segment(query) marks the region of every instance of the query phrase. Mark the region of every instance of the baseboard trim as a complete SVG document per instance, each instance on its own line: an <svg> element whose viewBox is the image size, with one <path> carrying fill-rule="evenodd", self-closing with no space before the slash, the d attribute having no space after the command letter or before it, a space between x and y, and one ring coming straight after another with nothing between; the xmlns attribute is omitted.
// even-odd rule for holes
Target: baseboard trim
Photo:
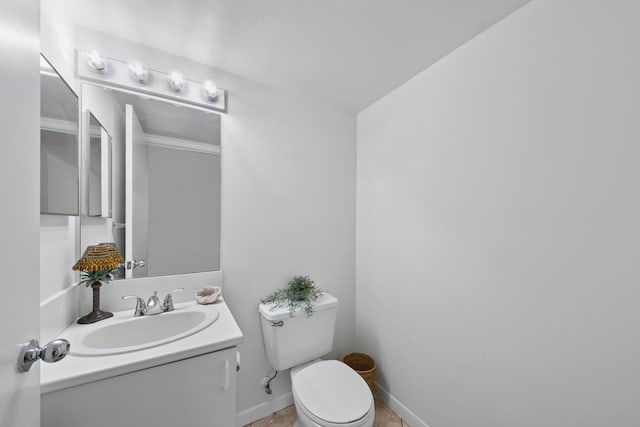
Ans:
<svg viewBox="0 0 640 427"><path fill-rule="evenodd" d="M427 424L389 392L377 383L376 382L374 391L377 396L382 399L387 406L396 413L411 427L429 427Z"/></svg>
<svg viewBox="0 0 640 427"><path fill-rule="evenodd" d="M268 416L293 404L293 398L292 393L287 393L271 400L271 401L260 404L236 414L236 427L243 427L262 418ZM387 406L395 412L411 427L430 427L389 392L377 383L375 385L375 394L384 401Z"/></svg>
<svg viewBox="0 0 640 427"><path fill-rule="evenodd" d="M276 397L269 401L240 412L236 414L236 427L243 427L262 418L270 415L293 404L293 397L291 392L290 392L283 395Z"/></svg>

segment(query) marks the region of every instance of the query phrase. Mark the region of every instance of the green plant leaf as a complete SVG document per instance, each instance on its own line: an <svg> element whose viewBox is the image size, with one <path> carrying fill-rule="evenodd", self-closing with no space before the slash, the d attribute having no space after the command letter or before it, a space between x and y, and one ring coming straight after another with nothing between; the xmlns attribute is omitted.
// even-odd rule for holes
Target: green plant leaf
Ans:
<svg viewBox="0 0 640 427"><path fill-rule="evenodd" d="M81 279L79 284L84 284L88 287L95 282L107 283L112 280L113 276L112 275L112 270L98 270L96 271L85 271L81 272Z"/></svg>
<svg viewBox="0 0 640 427"><path fill-rule="evenodd" d="M313 314L313 306L323 292L320 288L316 287L314 281L307 275L304 276L295 276L292 280L288 282L288 287L284 289L278 289L260 301L266 304L272 304L271 309L287 307L292 318L296 309L302 308L308 318Z"/></svg>

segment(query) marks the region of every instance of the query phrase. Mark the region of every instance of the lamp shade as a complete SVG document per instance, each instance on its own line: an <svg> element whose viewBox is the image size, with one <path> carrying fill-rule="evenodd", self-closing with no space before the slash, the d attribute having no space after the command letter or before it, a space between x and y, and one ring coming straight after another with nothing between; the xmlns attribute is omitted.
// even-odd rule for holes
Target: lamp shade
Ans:
<svg viewBox="0 0 640 427"><path fill-rule="evenodd" d="M107 271L115 269L118 265L124 261L122 256L114 243L100 243L100 244L87 247L83 255L76 263L73 267L73 270L84 271Z"/></svg>

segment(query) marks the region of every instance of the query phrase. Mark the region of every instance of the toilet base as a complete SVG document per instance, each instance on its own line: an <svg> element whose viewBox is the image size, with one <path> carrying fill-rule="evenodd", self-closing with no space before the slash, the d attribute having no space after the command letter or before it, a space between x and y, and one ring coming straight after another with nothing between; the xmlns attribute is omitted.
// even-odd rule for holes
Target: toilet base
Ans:
<svg viewBox="0 0 640 427"><path fill-rule="evenodd" d="M293 402L296 410L297 419L293 427L327 427L323 425L318 424L303 413L298 409L297 402ZM372 407L372 409L365 417L365 418L360 420L360 423L352 424L350 425L360 427L372 427L374 423L375 415L375 411Z"/></svg>
<svg viewBox="0 0 640 427"><path fill-rule="evenodd" d="M307 417L297 409L299 408L294 404L296 411L297 419L294 425L294 427L323 427Z"/></svg>
<svg viewBox="0 0 640 427"><path fill-rule="evenodd" d="M304 416L304 414L300 414L296 406L296 411L297 419L295 423L294 422L294 427L323 427L311 420Z"/></svg>

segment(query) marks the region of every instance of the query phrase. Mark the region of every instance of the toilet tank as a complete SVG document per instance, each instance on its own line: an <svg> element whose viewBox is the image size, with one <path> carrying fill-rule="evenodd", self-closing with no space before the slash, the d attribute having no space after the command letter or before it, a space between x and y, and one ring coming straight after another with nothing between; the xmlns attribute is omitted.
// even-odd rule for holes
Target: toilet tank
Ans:
<svg viewBox="0 0 640 427"><path fill-rule="evenodd" d="M303 309L297 309L292 318L287 307L273 308L273 304L259 304L266 355L273 368L279 371L310 361L326 354L332 350L338 302L337 298L327 293L322 293L314 305L314 312L312 316L307 317Z"/></svg>

